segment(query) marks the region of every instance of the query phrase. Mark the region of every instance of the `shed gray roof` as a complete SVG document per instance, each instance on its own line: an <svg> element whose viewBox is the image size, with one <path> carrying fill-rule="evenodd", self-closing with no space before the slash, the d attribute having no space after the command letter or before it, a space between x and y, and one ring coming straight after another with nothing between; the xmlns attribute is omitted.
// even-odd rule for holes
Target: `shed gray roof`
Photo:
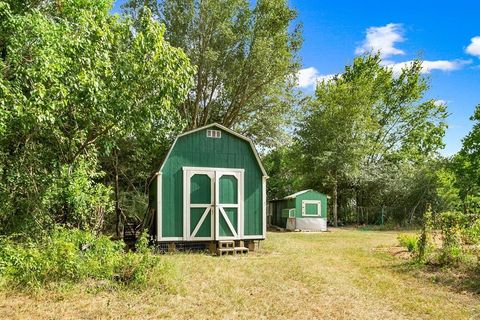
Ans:
<svg viewBox="0 0 480 320"><path fill-rule="evenodd" d="M307 192L311 191L315 191L312 189L305 189L307 190L303 190L287 196L283 198L286 199L291 199L295 198L300 195Z"/></svg>
<svg viewBox="0 0 480 320"><path fill-rule="evenodd" d="M303 190L287 196L282 199L293 199L302 194L309 192L314 192L322 194L322 193L319 192L312 189L305 189L307 190ZM328 196L327 194L327 198L331 198Z"/></svg>

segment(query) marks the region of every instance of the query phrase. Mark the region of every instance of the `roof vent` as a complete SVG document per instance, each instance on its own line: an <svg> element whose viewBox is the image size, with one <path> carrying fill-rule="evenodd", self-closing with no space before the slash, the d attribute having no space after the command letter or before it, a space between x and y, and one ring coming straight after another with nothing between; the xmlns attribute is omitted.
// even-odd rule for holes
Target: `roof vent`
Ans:
<svg viewBox="0 0 480 320"><path fill-rule="evenodd" d="M221 131L219 130L207 130L207 133L206 134L208 138L221 138Z"/></svg>

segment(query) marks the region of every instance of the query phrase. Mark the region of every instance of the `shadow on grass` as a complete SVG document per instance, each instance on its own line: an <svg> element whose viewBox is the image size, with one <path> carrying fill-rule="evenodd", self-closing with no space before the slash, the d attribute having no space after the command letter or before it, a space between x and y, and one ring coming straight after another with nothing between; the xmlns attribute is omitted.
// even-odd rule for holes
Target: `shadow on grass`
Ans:
<svg viewBox="0 0 480 320"><path fill-rule="evenodd" d="M449 287L451 289L457 292L464 293L469 292L480 296L480 273L478 269L473 266L458 265L454 266L443 266L435 264L422 264L412 260L407 260L391 265L390 268L395 272L403 274L408 274L418 279L422 279L435 284Z"/></svg>

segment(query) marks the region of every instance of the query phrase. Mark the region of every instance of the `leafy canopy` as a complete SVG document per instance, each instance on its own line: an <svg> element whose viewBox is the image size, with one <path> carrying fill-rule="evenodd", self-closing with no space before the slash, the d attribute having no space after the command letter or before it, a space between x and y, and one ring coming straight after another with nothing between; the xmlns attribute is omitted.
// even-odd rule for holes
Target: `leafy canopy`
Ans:
<svg viewBox="0 0 480 320"><path fill-rule="evenodd" d="M0 171L2 175L0 194L0 227L11 230L33 227L42 228L54 222L61 222L82 227L94 227L98 225L98 218L93 222L83 216L89 213L101 217L111 209L108 184L101 180L106 175L101 169L101 157L109 157L114 146L123 138L134 139L153 132L164 140L182 122L175 106L184 99L191 85L192 69L184 52L168 44L163 37L165 29L146 12L139 23L142 27L133 32L133 21L110 15L111 1L70 0L58 1L27 2L22 6L15 2L0 2Z"/></svg>
<svg viewBox="0 0 480 320"><path fill-rule="evenodd" d="M305 187L311 187L326 191L339 188L344 205L352 200L360 205L383 205L388 203L387 195L395 194L397 198L403 193L407 199L410 187L394 190L392 186L400 187L401 173L411 173L411 177L415 177L413 166L421 169L422 165L434 157L443 145L442 139L445 131L446 106L424 99L428 86L427 80L421 74L421 61L415 61L397 74L381 64L380 54L356 57L351 65L347 66L342 74L337 75L334 79L320 83L316 86L315 97L305 109L305 116L297 125L297 142L300 147L300 154L302 166L301 172L305 178Z"/></svg>
<svg viewBox="0 0 480 320"><path fill-rule="evenodd" d="M144 4L156 13L157 19L166 25L166 39L174 46L182 48L196 67L195 83L186 101L178 106L181 115L188 122L188 128L196 128L212 122L218 122L228 127L232 127L249 136L255 141L265 146L275 145L284 136L283 127L289 123L292 106L296 103L295 78L299 65L297 54L301 44L300 30L298 26L290 27L296 15L285 0L259 0L252 6L249 0L216 1L178 0L144 1L130 0L124 6L126 12L137 19L141 18Z"/></svg>

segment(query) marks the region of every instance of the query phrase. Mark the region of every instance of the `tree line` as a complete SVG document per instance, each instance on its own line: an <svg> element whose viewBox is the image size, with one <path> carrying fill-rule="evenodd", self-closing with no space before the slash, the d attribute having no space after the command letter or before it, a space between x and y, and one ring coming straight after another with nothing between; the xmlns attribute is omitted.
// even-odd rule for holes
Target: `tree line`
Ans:
<svg viewBox="0 0 480 320"><path fill-rule="evenodd" d="M0 234L20 233L39 234L50 230L57 224L100 232L120 234L125 219L143 216L147 207L146 190L150 175L159 168L161 160L175 136L183 131L213 122L221 123L251 137L259 146L272 147L284 138L283 126L288 120L296 97L294 77L299 67L298 51L301 44L300 27L291 27L296 14L284 0L260 0L252 7L248 1L128 1L120 14L111 14L113 0L41 0L17 1L0 1L0 184Z"/></svg>
<svg viewBox="0 0 480 320"><path fill-rule="evenodd" d="M456 211L465 214L478 214L480 210L480 162L480 104L471 118L475 123L471 132L464 138L461 150L453 156L447 157L441 155L448 114L446 105L425 97L430 83L421 73L422 61L416 60L398 72L382 65L379 53L355 58L352 64L331 80L325 80L317 85L314 96L303 106L290 144L271 151L265 158L266 165L271 175L269 192L271 197L279 198L303 188L313 188L331 195L331 222L338 226L338 219L352 223L358 222L359 209L362 214L364 209L375 208L383 214L386 208L401 208L388 217L392 224L422 223L423 215L428 209L434 212ZM340 218L338 212L339 208L343 209Z"/></svg>
<svg viewBox="0 0 480 320"><path fill-rule="evenodd" d="M318 84L312 97L296 89L296 76L301 64L299 53L302 42L301 24L296 24L296 13L285 0L258 0L253 4L247 0L211 1L190 0L126 1L120 13L111 14L113 0L2 0L0 4L0 206L0 234L22 233L42 234L59 225L120 235L125 220L145 215L147 203L146 192L150 176L157 170L174 137L184 131L217 121L251 138L261 150L269 174L268 193L270 198L278 198L305 188L314 188L332 196L332 220L337 224L337 209L352 206L405 206L409 216L420 217L429 203L437 210L454 208L468 212L478 211L480 178L479 167L479 107L472 118L477 124L464 141L462 151L450 159L440 156L448 113L445 105L426 99L429 83L421 73L421 61L416 61L398 73L383 66L378 52L358 57L335 78Z"/></svg>

